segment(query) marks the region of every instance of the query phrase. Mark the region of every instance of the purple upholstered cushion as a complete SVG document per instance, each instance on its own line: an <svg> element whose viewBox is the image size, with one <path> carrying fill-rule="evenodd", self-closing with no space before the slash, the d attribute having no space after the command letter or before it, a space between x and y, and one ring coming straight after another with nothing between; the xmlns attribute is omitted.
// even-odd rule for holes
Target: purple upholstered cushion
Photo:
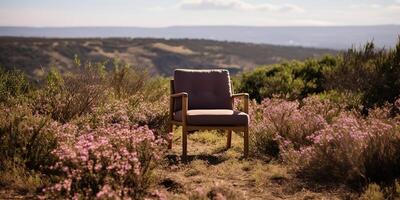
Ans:
<svg viewBox="0 0 400 200"><path fill-rule="evenodd" d="M188 93L188 109L232 109L231 100L231 90L229 72L226 70L193 70L177 69L174 73L174 93L184 92ZM181 102L179 98L175 103L175 110L181 110Z"/></svg>
<svg viewBox="0 0 400 200"><path fill-rule="evenodd" d="M249 121L249 117L247 113L235 111L227 109L198 109L196 110L188 110L187 115L187 124L191 125L195 125L224 126L243 126L248 125ZM178 111L174 113L174 120L178 121L182 121L182 111Z"/></svg>

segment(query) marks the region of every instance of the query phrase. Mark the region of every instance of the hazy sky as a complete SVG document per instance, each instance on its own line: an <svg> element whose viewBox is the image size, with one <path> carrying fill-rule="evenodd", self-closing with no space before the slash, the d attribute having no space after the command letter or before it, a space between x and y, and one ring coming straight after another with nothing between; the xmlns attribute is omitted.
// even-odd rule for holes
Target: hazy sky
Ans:
<svg viewBox="0 0 400 200"><path fill-rule="evenodd" d="M281 0L145 0L141 1L137 0L0 0L0 26L132 26L159 27L177 25L246 25L269 26L314 25L363 25L400 24L400 0Z"/></svg>

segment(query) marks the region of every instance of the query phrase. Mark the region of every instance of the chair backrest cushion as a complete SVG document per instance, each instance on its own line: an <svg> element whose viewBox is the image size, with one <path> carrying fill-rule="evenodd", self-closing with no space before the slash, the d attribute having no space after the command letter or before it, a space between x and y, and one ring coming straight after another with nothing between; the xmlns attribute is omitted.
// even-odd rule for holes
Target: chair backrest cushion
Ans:
<svg viewBox="0 0 400 200"><path fill-rule="evenodd" d="M194 70L178 69L174 71L174 93L184 92L188 93L188 109L232 109L231 98L231 87L229 73L227 70ZM176 99L175 104L175 110L181 110L181 101Z"/></svg>

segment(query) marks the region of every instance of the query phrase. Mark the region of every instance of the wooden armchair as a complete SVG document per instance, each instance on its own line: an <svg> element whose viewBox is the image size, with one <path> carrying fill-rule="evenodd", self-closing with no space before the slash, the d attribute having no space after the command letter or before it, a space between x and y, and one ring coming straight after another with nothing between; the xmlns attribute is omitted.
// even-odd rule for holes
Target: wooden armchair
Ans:
<svg viewBox="0 0 400 200"><path fill-rule="evenodd" d="M227 70L187 70L179 69L174 71L174 78L171 82L170 111L169 120L169 128L172 133L173 125L182 126L182 158L186 160L187 152L187 136L188 132L200 130L210 130L214 129L227 130L227 148L231 148L231 143L232 131L239 132L244 132L244 157L248 157L249 147L249 126L248 101L249 97L247 93L232 94L229 73ZM234 98L244 98L244 108L243 112L233 110ZM169 142L169 148L172 148L172 138Z"/></svg>

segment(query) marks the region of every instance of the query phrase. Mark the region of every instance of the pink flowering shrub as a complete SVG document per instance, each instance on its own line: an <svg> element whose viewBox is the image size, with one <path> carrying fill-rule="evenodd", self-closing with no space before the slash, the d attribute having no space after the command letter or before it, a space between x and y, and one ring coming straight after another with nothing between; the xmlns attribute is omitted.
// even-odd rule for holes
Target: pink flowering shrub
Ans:
<svg viewBox="0 0 400 200"><path fill-rule="evenodd" d="M156 101L141 101L135 106L131 101L129 102L130 108L130 118L132 122L141 125L146 125L155 132L155 134L165 137L168 132L167 125L169 118L169 113L168 108L169 98L166 94L162 96L158 97Z"/></svg>
<svg viewBox="0 0 400 200"><path fill-rule="evenodd" d="M164 140L156 138L151 130L144 126L140 127L135 125L121 124L109 124L105 126L99 126L94 129L87 127L80 129L77 125L67 124L62 125L52 124L57 131L59 143L58 147L53 152L59 160L51 168L59 171L63 174L58 182L52 186L44 190L48 196L57 197L75 198L79 199L89 197L96 197L100 199L113 199L117 198L128 199L139 199L145 194L151 179L151 171L154 167L155 161L159 160L162 153L162 146Z"/></svg>
<svg viewBox="0 0 400 200"><path fill-rule="evenodd" d="M44 186L48 197L72 198L92 198L97 196L101 199L136 199L146 194L146 189L151 181L151 174L156 162L162 156L163 142L167 136L168 104L168 81L163 78L152 78L145 73L126 68L115 69L114 71L106 71L103 63L94 64L88 63L82 65L77 59L76 67L67 72L59 71L54 69L49 72L42 84L35 85L25 88L25 82L20 83L21 77L13 78L11 73L1 77L0 89L4 90L5 97L0 102L0 174L12 174L8 176L0 176L0 187L4 183L11 188L17 188L8 180L17 179L15 183L30 183L29 192L40 191ZM28 179L32 179L35 184L31 184Z"/></svg>
<svg viewBox="0 0 400 200"><path fill-rule="evenodd" d="M314 97L308 97L301 102L295 101L289 101L275 98L271 99L266 99L259 105L254 102L251 105L251 136L255 153L278 157L283 161L293 166L300 176L319 181L333 181L361 186L371 181L382 182L390 182L400 177L400 117L392 115L398 103L393 106L387 106L370 110L368 116L363 115L355 110L347 110L344 106Z"/></svg>
<svg viewBox="0 0 400 200"><path fill-rule="evenodd" d="M363 184L369 181L391 181L400 176L400 143L399 122L393 118L388 118L387 112L380 109L376 109L371 111L370 115L365 118L354 112L343 112L330 124L324 129L317 132L310 137L313 141L313 145L305 148L300 153L304 161L301 166L300 171L314 179L323 180L339 181L352 184Z"/></svg>
<svg viewBox="0 0 400 200"><path fill-rule="evenodd" d="M87 115L82 116L75 119L72 122L80 126L88 125L93 128L100 126L104 126L108 124L136 124L142 126L146 125L158 136L167 137L166 133L167 133L168 114L167 105L167 95L162 95L157 102L153 102L143 101L133 104L130 99L116 99L110 100L102 105L93 108L93 112Z"/></svg>
<svg viewBox="0 0 400 200"><path fill-rule="evenodd" d="M298 150L303 146L311 145L312 141L308 138L317 131L323 129L331 118L337 114L337 108L330 105L328 101L324 102L318 101L314 97L304 99L302 107L298 101L289 101L282 99L275 98L271 99L266 99L259 105L253 102L250 110L251 122L250 126L253 145L255 152L262 152L260 153L276 157L280 154L290 156L287 153L293 150Z"/></svg>

